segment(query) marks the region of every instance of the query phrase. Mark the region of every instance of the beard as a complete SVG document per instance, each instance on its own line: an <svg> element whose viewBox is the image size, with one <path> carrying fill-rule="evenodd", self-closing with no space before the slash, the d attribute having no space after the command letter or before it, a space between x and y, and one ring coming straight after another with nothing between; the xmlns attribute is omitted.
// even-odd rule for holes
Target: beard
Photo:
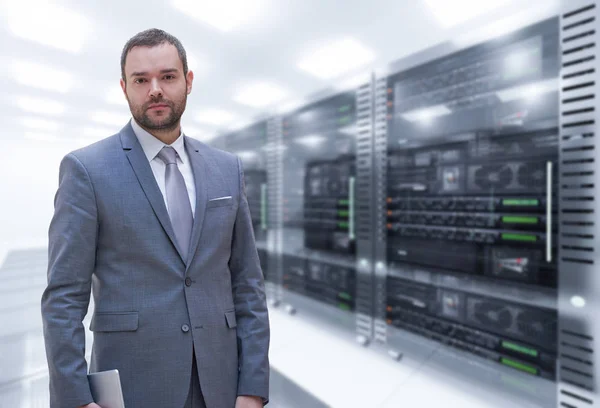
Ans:
<svg viewBox="0 0 600 408"><path fill-rule="evenodd" d="M180 119L186 107L187 99L187 93L184 91L181 97L174 101L168 100L162 97L154 98L140 106L141 105L133 105L131 101L128 100L132 115L137 122L143 127L149 130L160 130L167 131L176 129L179 125ZM151 117L149 114L149 106L154 104L163 104L169 106L169 110L165 108L165 113L158 117Z"/></svg>

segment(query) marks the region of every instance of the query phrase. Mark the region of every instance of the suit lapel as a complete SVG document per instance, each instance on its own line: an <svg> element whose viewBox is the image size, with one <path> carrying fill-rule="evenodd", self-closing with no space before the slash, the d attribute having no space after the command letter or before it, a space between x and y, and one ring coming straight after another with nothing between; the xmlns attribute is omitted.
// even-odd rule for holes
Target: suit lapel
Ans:
<svg viewBox="0 0 600 408"><path fill-rule="evenodd" d="M165 205L163 196L159 188L147 158L133 131L132 127L129 123L121 132L121 141L129 161L144 192L164 230L177 250L185 264L187 257L182 252L176 242L174 231Z"/></svg>
<svg viewBox="0 0 600 408"><path fill-rule="evenodd" d="M190 138L185 136L185 146L191 165L193 171L196 194L196 202L195 211L188 257L188 268L191 263L192 257L196 250L198 245L204 220L208 198L208 194L209 170L206 161L206 157L202 155L199 148L193 144Z"/></svg>

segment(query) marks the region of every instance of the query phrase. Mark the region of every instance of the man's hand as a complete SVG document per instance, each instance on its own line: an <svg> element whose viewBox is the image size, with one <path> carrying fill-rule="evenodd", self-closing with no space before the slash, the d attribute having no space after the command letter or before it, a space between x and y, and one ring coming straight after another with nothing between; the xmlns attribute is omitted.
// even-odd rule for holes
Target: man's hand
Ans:
<svg viewBox="0 0 600 408"><path fill-rule="evenodd" d="M263 405L262 398L255 396L238 396L236 400L235 408L263 408Z"/></svg>
<svg viewBox="0 0 600 408"><path fill-rule="evenodd" d="M98 405L94 403L90 403L90 404L84 406L78 407L81 408L103 408Z"/></svg>

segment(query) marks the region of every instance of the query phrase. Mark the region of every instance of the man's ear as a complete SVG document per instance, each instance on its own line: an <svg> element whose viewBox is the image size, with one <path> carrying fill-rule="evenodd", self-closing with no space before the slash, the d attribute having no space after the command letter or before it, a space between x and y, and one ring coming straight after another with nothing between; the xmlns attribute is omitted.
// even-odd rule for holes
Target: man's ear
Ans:
<svg viewBox="0 0 600 408"><path fill-rule="evenodd" d="M193 71L189 70L186 76L187 94L189 95L190 94L192 90L192 86L194 77Z"/></svg>

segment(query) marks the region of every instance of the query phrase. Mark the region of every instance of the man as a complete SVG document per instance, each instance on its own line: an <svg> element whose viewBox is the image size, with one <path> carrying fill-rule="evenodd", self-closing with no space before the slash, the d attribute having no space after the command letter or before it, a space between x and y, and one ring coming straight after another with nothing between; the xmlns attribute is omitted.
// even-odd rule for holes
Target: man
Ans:
<svg viewBox="0 0 600 408"><path fill-rule="evenodd" d="M55 212L49 228L48 285L41 299L52 408L99 407L93 401L88 383L83 321L92 291L96 308L89 329L95 333L89 372L119 369L126 408L234 408L256 408L268 402L269 367L268 354L270 332L262 277L245 190L242 164L236 156L210 147L181 133L180 122L194 76L187 68L185 49L176 38L156 28L136 34L124 47L121 59L121 85L134 118L117 134L64 156L60 166L59 185L55 198Z"/></svg>

